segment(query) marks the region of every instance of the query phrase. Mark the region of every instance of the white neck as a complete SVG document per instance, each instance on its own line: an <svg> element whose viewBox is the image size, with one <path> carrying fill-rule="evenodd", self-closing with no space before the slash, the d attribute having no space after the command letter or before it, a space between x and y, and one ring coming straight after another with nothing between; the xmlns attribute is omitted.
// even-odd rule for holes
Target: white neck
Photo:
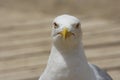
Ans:
<svg viewBox="0 0 120 80"><path fill-rule="evenodd" d="M61 53L58 49L57 50L55 46L52 46L52 48L48 63L46 71L47 70L49 70L50 74L52 74L52 78L50 79L49 77L49 80L53 79L54 80L96 80L96 79L93 72L90 68L87 61L86 56L85 56L82 43L80 43L78 47L75 49L66 50L64 49Z"/></svg>

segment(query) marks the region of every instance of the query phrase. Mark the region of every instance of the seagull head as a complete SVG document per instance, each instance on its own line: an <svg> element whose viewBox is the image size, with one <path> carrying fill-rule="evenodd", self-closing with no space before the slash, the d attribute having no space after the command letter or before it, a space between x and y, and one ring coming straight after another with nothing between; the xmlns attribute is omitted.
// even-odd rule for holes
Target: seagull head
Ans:
<svg viewBox="0 0 120 80"><path fill-rule="evenodd" d="M56 17L53 22L52 27L52 35L53 43L57 45L66 45L70 46L76 44L78 44L82 37L81 27L80 20L77 18L73 16L69 15L61 15L57 17Z"/></svg>

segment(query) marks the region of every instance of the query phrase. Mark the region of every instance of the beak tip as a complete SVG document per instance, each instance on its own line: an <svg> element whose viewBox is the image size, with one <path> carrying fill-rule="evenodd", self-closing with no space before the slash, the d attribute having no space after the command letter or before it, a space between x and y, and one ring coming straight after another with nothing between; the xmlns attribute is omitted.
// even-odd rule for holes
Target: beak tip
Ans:
<svg viewBox="0 0 120 80"><path fill-rule="evenodd" d="M68 30L67 28L64 28L62 32L62 35L65 40L67 38Z"/></svg>
<svg viewBox="0 0 120 80"><path fill-rule="evenodd" d="M68 28L65 27L61 33L63 39L65 40L73 34L69 31L68 32Z"/></svg>

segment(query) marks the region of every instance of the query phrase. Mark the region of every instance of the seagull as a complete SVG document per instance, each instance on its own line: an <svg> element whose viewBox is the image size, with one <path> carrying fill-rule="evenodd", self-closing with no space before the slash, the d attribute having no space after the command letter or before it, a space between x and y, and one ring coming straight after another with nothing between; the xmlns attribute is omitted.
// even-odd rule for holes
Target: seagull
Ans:
<svg viewBox="0 0 120 80"><path fill-rule="evenodd" d="M109 74L95 65L93 64L88 63L87 59L85 55L82 40L82 34L80 21L79 19L75 17L70 15L65 14L57 17L53 20L52 27L52 31L51 35L52 39L52 46L48 62L46 67L44 71L39 79L40 80L112 80L112 79Z"/></svg>

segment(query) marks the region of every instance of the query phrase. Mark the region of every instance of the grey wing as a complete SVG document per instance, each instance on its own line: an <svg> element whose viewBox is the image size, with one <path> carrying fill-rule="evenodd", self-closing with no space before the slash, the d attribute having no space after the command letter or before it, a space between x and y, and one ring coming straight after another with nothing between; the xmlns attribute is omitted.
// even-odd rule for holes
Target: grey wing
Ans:
<svg viewBox="0 0 120 80"><path fill-rule="evenodd" d="M113 80L108 73L96 66L97 65L91 64L89 62L90 67L92 68L94 72L97 77L97 80Z"/></svg>

